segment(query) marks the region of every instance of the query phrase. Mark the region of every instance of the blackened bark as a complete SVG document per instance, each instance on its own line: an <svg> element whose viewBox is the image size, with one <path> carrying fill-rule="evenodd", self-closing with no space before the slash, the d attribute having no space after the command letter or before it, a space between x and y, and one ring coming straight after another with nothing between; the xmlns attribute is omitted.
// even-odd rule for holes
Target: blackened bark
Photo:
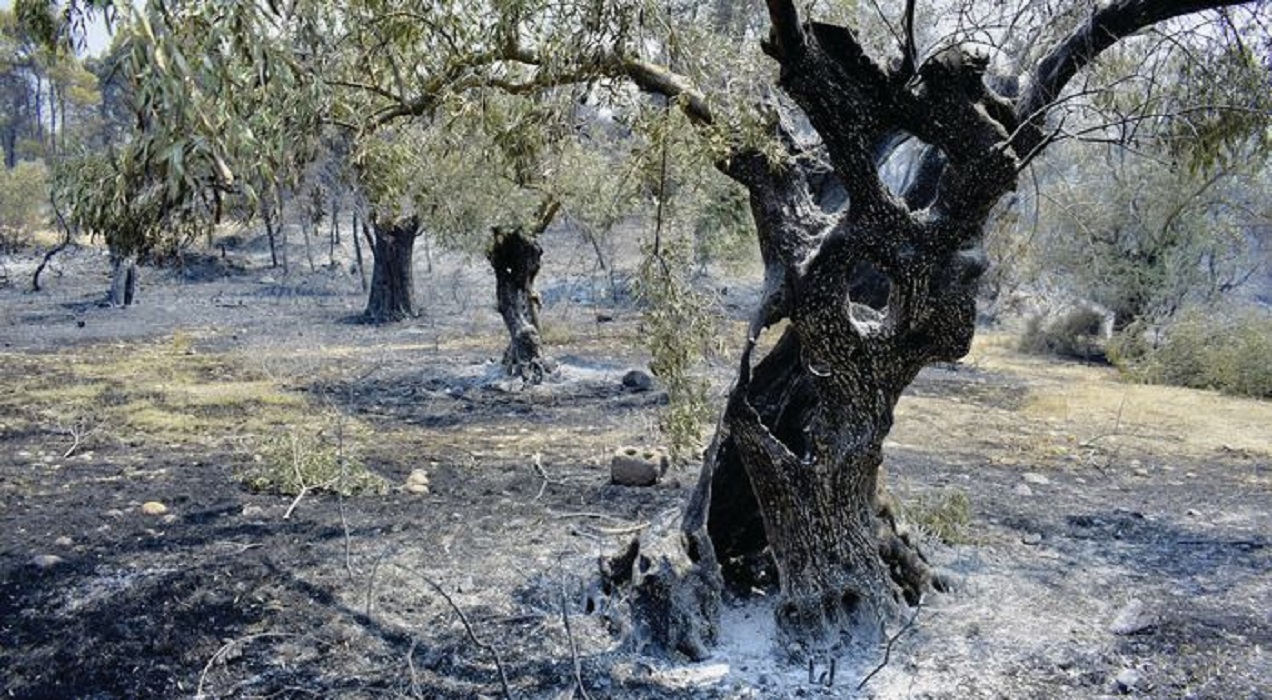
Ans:
<svg viewBox="0 0 1272 700"><path fill-rule="evenodd" d="M847 642L879 640L881 628L938 583L911 542L899 533L880 478L884 445L901 392L927 363L957 360L969 351L974 330L978 281L988 265L980 241L992 205L1016 187L1018 173L1048 142L1042 131L1044 111L1073 75L1107 47L1153 22L1233 0L1151 3L1146 0L1115 0L1092 10L1090 20L1046 54L1024 94L1005 97L985 82L986 58L957 49L888 69L872 60L849 28L800 21L794 0L766 0L773 29L762 48L780 63L779 85L806 115L847 198L847 208L818 206L823 172L786 127L778 126L789 157L779 166L754 153L734 153L720 169L748 188L765 268L764 294L752 321L734 386L691 500L679 525L679 554L666 552L667 538L644 538L611 565L611 580L634 582L633 600L658 601L636 610L645 631L662 647L697 657L715 636L718 593L727 586L742 592L777 581L777 623L788 649L835 647ZM883 183L878 161L909 137L921 143L910 178L891 189ZM675 95L688 91L680 77L650 70L658 80L635 80L644 89ZM785 320L783 335L764 358L752 362L762 332ZM711 121L706 107L685 108L700 121ZM880 278L863 286L862 273Z"/></svg>
<svg viewBox="0 0 1272 700"><path fill-rule="evenodd" d="M268 205L264 205L262 209L262 216L265 225L271 258L271 267L277 268L279 266L278 245L274 220Z"/></svg>
<svg viewBox="0 0 1272 700"><path fill-rule="evenodd" d="M542 248L534 237L528 235L523 227L496 227L486 256L495 274L497 307L511 338L503 356L502 364L506 374L537 384L552 370L552 363L544 355L540 331L539 311L540 301L534 289L534 282L541 266Z"/></svg>
<svg viewBox="0 0 1272 700"><path fill-rule="evenodd" d="M137 271L136 258L131 255L112 254L112 272L111 283L108 295L108 303L115 307L127 307L132 305L135 299L137 278Z"/></svg>
<svg viewBox="0 0 1272 700"><path fill-rule="evenodd" d="M355 261L358 271L361 288L364 292L368 290L368 285L363 256L361 242L361 236L365 235L366 225L362 223L360 235L359 217L355 211L352 219L351 230L351 236L353 240L355 252Z"/></svg>
<svg viewBox="0 0 1272 700"><path fill-rule="evenodd" d="M390 222L372 219L371 225L373 232L373 269L368 302L364 317L368 322L379 324L401 321L416 316L413 276L413 248L419 232L418 218L411 217Z"/></svg>

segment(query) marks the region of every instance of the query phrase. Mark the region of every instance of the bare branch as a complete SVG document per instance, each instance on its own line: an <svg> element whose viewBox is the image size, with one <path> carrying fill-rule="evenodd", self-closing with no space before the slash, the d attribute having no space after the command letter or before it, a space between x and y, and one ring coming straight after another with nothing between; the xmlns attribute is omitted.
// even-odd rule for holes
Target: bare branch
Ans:
<svg viewBox="0 0 1272 700"><path fill-rule="evenodd" d="M917 62L917 47L914 28L914 20L916 0L906 0L903 29L905 34L905 43L903 47L903 54L901 68L901 74L908 79L915 74Z"/></svg>
<svg viewBox="0 0 1272 700"><path fill-rule="evenodd" d="M1031 117L1040 121L1040 115L1045 113L1044 106L1054 101L1075 74L1095 60L1098 55L1122 39L1158 22L1196 12L1244 3L1249 0L1181 0L1170 2L1147 0L1119 0L1095 9L1089 18L1049 51L1032 72L1027 91L1017 103L1016 114L1023 121ZM1024 143L1024 150L1032 149L1033 143Z"/></svg>
<svg viewBox="0 0 1272 700"><path fill-rule="evenodd" d="M623 74L629 77L642 90L679 100L683 111L691 120L704 125L713 123L713 116L705 95L694 86L686 77L672 72L666 68L649 62L637 59L616 59L611 59L613 64Z"/></svg>

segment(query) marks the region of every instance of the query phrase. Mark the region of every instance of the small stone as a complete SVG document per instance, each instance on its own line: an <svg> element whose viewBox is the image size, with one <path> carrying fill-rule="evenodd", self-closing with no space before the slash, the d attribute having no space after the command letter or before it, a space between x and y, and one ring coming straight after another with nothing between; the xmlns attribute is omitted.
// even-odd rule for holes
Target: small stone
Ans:
<svg viewBox="0 0 1272 700"><path fill-rule="evenodd" d="M1199 511L1192 509L1188 509L1185 514L1189 517L1199 517L1200 515Z"/></svg>
<svg viewBox="0 0 1272 700"><path fill-rule="evenodd" d="M113 518L118 518L123 517L124 513L118 509L111 509L104 512L103 515L104 517Z"/></svg>
<svg viewBox="0 0 1272 700"><path fill-rule="evenodd" d="M1141 680L1140 674L1135 669L1124 669L1116 675L1115 683L1118 691L1122 693L1130 693Z"/></svg>
<svg viewBox="0 0 1272 700"><path fill-rule="evenodd" d="M1041 534L1032 532L1023 534L1022 541L1024 544L1032 546L1040 544L1043 538Z"/></svg>
<svg viewBox="0 0 1272 700"><path fill-rule="evenodd" d="M423 469L414 469L407 478L403 488L407 492L416 494L425 495L430 493L430 483L428 473Z"/></svg>
<svg viewBox="0 0 1272 700"><path fill-rule="evenodd" d="M634 369L627 372L622 379L622 385L627 389L637 393L649 391L654 388L654 379L649 373L642 370Z"/></svg>
<svg viewBox="0 0 1272 700"><path fill-rule="evenodd" d="M33 558L32 563L38 568L42 570L46 570L66 561L60 556L48 554L42 555L38 555Z"/></svg>
<svg viewBox="0 0 1272 700"><path fill-rule="evenodd" d="M168 513L168 509L163 503L156 501L149 501L142 504L141 509L142 513L149 516L160 516Z"/></svg>
<svg viewBox="0 0 1272 700"><path fill-rule="evenodd" d="M252 504L247 504L242 508L241 515L247 518L256 518L263 517L265 513L264 508L258 505Z"/></svg>
<svg viewBox="0 0 1272 700"><path fill-rule="evenodd" d="M1029 486L1025 484L1020 484L1015 487L1013 491L1016 495L1023 496L1033 496L1033 491Z"/></svg>
<svg viewBox="0 0 1272 700"><path fill-rule="evenodd" d="M1043 475L1030 472L1023 474L1023 479L1026 483L1038 485L1046 485L1050 484L1049 478Z"/></svg>
<svg viewBox="0 0 1272 700"><path fill-rule="evenodd" d="M1141 468L1136 468L1132 471L1136 476L1143 477L1148 477L1149 473L1147 469L1140 467Z"/></svg>
<svg viewBox="0 0 1272 700"><path fill-rule="evenodd" d="M499 393L513 394L521 392L525 387L525 382L519 378L512 378L510 379L499 379L492 382L488 385L490 389Z"/></svg>
<svg viewBox="0 0 1272 700"><path fill-rule="evenodd" d="M1132 635L1152 628L1155 624L1154 618L1147 610L1143 602L1139 599L1133 598L1120 609L1109 629L1113 633L1117 635Z"/></svg>
<svg viewBox="0 0 1272 700"><path fill-rule="evenodd" d="M65 536L61 536L55 540L54 544L61 547L68 547L73 546L74 543L71 537Z"/></svg>
<svg viewBox="0 0 1272 700"><path fill-rule="evenodd" d="M669 459L665 451L658 449L642 449L626 445L617 449L611 460L611 483L627 486L651 486L657 483L669 466Z"/></svg>

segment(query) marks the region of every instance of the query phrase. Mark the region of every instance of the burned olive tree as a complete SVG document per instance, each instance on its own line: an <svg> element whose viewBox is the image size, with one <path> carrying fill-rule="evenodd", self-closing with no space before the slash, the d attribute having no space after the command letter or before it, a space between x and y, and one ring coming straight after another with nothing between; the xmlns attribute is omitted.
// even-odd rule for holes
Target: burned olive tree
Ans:
<svg viewBox="0 0 1272 700"><path fill-rule="evenodd" d="M780 66L779 88L800 110L816 136L801 139L796 128L779 125L788 155L781 163L751 151L735 153L720 168L748 189L765 268L764 294L749 329L738 372L694 494L671 537L648 536L609 565L611 577L634 582L631 600L637 622L653 643L701 659L714 638L721 591L731 583L747 590L757 569L770 567L778 582L777 621L783 640L814 648L878 639L883 626L931 586L939 584L910 543L899 535L881 490L882 444L893 424L893 410L904 389L928 363L956 360L968 352L974 331L976 286L987 265L980 239L994 203L1017 186L1018 172L1052 141L1046 117L1068 82L1105 49L1153 23L1227 3L1118 1L1095 7L1028 70L1009 81L987 79L987 57L955 47L920 60L913 41L913 3L909 3L901 58L885 64L870 56L856 34L846 27L802 21L792 0L767 0L772 32L763 49ZM879 171L901 142L919 143L911 174L898 188L887 186ZM845 208L828 210L819 200L826 165L849 199ZM886 294L858 295L853 286L864 271L885 281ZM760 336L780 323L780 336L763 357L755 358ZM989 85L1018 85L1013 91L997 91ZM711 117L704 107L696 115L701 122Z"/></svg>
<svg viewBox="0 0 1272 700"><path fill-rule="evenodd" d="M386 219L372 218L369 226L364 223L364 231L373 254L372 276L367 305L363 315L367 322L376 324L391 323L415 317L417 313L414 295L413 256L414 246L420 231L420 223L417 216Z"/></svg>
<svg viewBox="0 0 1272 700"><path fill-rule="evenodd" d="M505 373L532 383L540 383L546 374L553 371L553 362L545 356L542 345L539 316L540 300L534 289L534 282L539 272L543 250L537 239L551 223L560 207L559 200L547 199L539 210L537 220L531 224L511 227L497 226L492 229L492 240L485 254L495 274L497 307L510 336L509 344L504 353L502 363Z"/></svg>

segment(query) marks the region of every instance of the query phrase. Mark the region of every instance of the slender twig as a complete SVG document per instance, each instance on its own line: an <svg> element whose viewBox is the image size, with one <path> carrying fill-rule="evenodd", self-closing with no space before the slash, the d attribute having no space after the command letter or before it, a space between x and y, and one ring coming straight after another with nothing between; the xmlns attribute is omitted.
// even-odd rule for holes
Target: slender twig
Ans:
<svg viewBox="0 0 1272 700"><path fill-rule="evenodd" d="M542 460L541 453L537 452L532 455L531 461L532 465L541 478L542 482L538 491L533 500L537 502L544 494L548 485L564 485L563 481L551 479L542 464Z"/></svg>
<svg viewBox="0 0 1272 700"><path fill-rule="evenodd" d="M50 192L49 203L64 233L63 238L56 246L46 252L41 262L37 267L32 278L32 291L37 292L41 291L39 280L42 273L54 256L70 245L73 239L73 233L57 204L56 197Z"/></svg>
<svg viewBox="0 0 1272 700"><path fill-rule="evenodd" d="M418 674L414 661L414 653L418 643L418 639L412 638L410 646L407 655L407 662L411 680L411 692L414 697L419 698L423 697L420 690Z"/></svg>
<svg viewBox="0 0 1272 700"><path fill-rule="evenodd" d="M439 584L421 573L404 566L397 564L398 568L417 577L436 592L448 605L459 619L469 639L476 647L490 655L493 660L497 670L504 698L511 700L512 696L510 687L502 657L497 649L479 638L465 613L446 592Z"/></svg>
<svg viewBox="0 0 1272 700"><path fill-rule="evenodd" d="M648 528L651 523L646 522L626 527L615 528L597 527L596 531L609 535L627 535L642 531Z"/></svg>
<svg viewBox="0 0 1272 700"><path fill-rule="evenodd" d="M1120 433L1120 428L1122 421L1123 413L1128 397L1124 394L1121 399L1115 419L1115 424L1111 432L1098 434L1087 440L1079 444L1080 447L1092 447L1098 441L1108 437L1118 436Z"/></svg>
<svg viewBox="0 0 1272 700"><path fill-rule="evenodd" d="M66 428L67 431L73 439L73 443L63 454L62 459L69 459L78 449L82 444L83 440L97 431L104 422L104 418L91 427L87 427L87 422L83 420L76 421L76 423Z"/></svg>
<svg viewBox="0 0 1272 700"><path fill-rule="evenodd" d="M373 608L375 579L381 564L391 551L392 547L391 544L384 547L374 561L370 572L368 576L366 593L365 610L365 614L369 619Z"/></svg>
<svg viewBox="0 0 1272 700"><path fill-rule="evenodd" d="M602 513L594 512L565 512L563 513L548 511L549 515L555 518L561 519L580 518L602 519L620 523L624 523L628 522L621 518Z"/></svg>
<svg viewBox="0 0 1272 700"><path fill-rule="evenodd" d="M217 662L222 660L233 650L248 642L261 638L295 636L291 633L271 632L250 635L225 642L212 656L205 665L200 674L194 697L198 699L206 697L203 691L207 676L211 669Z"/></svg>
<svg viewBox="0 0 1272 700"><path fill-rule="evenodd" d="M562 572L560 595L561 605L561 614L571 654L574 678L577 690L584 700L591 700L583 684L581 663L576 642L568 614L566 590L564 572Z"/></svg>
<svg viewBox="0 0 1272 700"><path fill-rule="evenodd" d="M311 491L327 489L337 484L341 478L339 475L325 482L318 484L306 484L300 465L300 444L298 439L294 434L291 436L292 444L293 468L299 487L299 491L283 516L283 520L288 520L303 498Z"/></svg>
<svg viewBox="0 0 1272 700"><path fill-rule="evenodd" d="M921 597L912 614L909 619L896 634L889 638L886 644L884 657L880 664L876 667L857 685L856 690L861 691L869 681L889 663L891 651L896 641L908 630L912 627L918 616L922 607L923 601Z"/></svg>

